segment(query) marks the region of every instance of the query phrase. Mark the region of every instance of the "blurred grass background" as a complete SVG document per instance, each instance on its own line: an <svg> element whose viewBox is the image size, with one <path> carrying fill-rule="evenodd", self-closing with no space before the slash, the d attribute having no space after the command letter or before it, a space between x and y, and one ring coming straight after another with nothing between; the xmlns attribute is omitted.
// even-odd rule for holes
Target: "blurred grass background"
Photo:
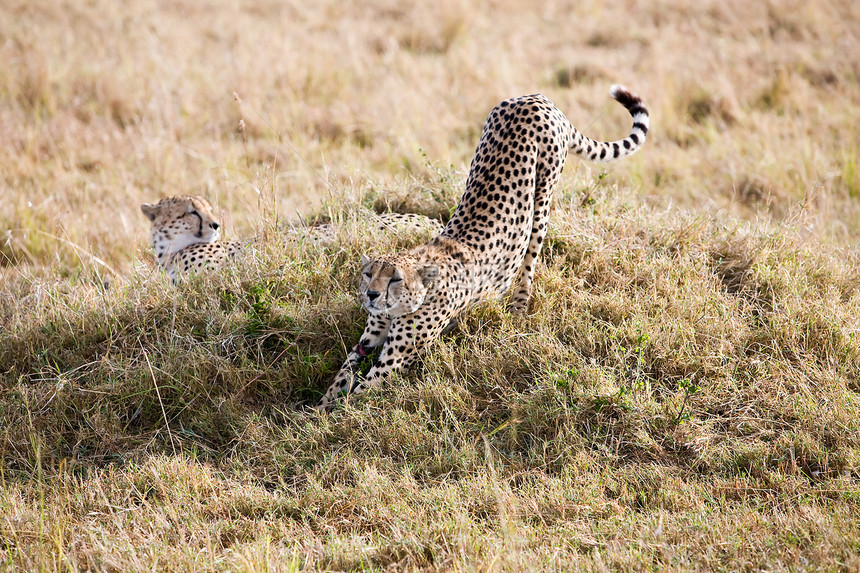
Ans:
<svg viewBox="0 0 860 573"><path fill-rule="evenodd" d="M126 274L132 260L147 257L137 204L171 194L198 192L224 208L229 230L246 237L259 226L262 213L276 198L276 215L289 219L313 211L325 197L359 183L385 190L410 177L433 182L432 165L453 166L462 181L487 112L501 99L539 91L549 96L578 127L601 139L625 135L628 122L622 109L606 96L610 83L626 84L646 98L655 120L648 152L635 157L619 174L645 201L693 208L708 215L721 211L750 220L785 217L793 204L805 198L815 213L815 233L844 246L856 244L860 182L858 171L858 8L853 2L663 2L651 3L545 2L539 7L509 0L483 3L446 0L432 6L376 1L368 3L216 2L137 2L131 7L109 2L11 2L2 6L0 108L3 260L26 261L31 272L44 265L66 274L80 263L71 242ZM574 163L567 172L591 171L590 165Z"/></svg>

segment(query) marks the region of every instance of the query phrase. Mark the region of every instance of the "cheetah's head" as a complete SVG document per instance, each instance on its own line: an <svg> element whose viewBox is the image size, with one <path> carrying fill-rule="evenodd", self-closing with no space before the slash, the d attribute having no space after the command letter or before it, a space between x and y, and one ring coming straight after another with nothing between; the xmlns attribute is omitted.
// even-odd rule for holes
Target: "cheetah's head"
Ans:
<svg viewBox="0 0 860 573"><path fill-rule="evenodd" d="M141 204L141 210L151 223L151 239L152 245L159 260L192 244L201 243L215 243L220 235L220 224L213 214L211 205L203 198L198 196L177 196L161 199L157 204Z"/></svg>
<svg viewBox="0 0 860 573"><path fill-rule="evenodd" d="M435 265L422 264L414 260L395 255L372 260L362 256L362 272L359 289L361 304L369 314L381 314L391 318L413 313L424 303L429 291L439 274L439 268Z"/></svg>

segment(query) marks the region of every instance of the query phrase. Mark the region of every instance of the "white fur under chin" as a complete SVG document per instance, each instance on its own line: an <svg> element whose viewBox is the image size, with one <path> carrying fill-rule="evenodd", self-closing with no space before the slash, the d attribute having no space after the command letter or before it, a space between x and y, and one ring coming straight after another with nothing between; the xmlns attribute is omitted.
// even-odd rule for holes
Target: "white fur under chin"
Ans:
<svg viewBox="0 0 860 573"><path fill-rule="evenodd" d="M210 229L201 237L197 237L189 234L176 237L169 241L162 239L157 233L152 242L154 248L158 243L168 242L167 254L172 255L193 244L203 243L207 244L217 242L220 237L220 231Z"/></svg>

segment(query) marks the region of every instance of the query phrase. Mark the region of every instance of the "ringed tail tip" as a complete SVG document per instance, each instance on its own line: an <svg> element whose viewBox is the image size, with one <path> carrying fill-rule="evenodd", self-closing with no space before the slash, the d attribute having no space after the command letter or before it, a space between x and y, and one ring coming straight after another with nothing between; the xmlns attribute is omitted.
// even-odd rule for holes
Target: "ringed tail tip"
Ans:
<svg viewBox="0 0 860 573"><path fill-rule="evenodd" d="M648 114L647 110L642 101L641 97L623 86L617 84L611 85L610 95L621 104L633 115L640 113Z"/></svg>

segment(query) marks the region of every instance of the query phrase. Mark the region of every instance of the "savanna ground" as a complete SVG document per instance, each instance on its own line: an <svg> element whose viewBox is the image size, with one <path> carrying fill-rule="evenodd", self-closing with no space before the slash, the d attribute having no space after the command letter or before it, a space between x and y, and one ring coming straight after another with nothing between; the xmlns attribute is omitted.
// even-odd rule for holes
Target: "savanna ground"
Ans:
<svg viewBox="0 0 860 573"><path fill-rule="evenodd" d="M541 2L444 0L436 3L300 1L208 2L6 0L0 4L0 555L7 570L264 570L860 570L860 37L860 4L851 0ZM298 408L322 393L363 326L355 288L360 255L400 249L420 239L373 234L363 222L371 209L416 211L445 218L456 205L483 120L499 99L540 91L548 96L589 136L610 140L627 134L631 119L607 94L611 83L624 83L644 97L652 113L652 130L643 152L606 170L570 159L557 199L529 313L511 317L499 303L479 306L414 369L368 397L321 416ZM179 193L204 194L222 210L228 238L256 239L250 254L234 268L172 287L154 267L140 203ZM304 216L337 220L341 238L329 247L285 242L282 229Z"/></svg>

